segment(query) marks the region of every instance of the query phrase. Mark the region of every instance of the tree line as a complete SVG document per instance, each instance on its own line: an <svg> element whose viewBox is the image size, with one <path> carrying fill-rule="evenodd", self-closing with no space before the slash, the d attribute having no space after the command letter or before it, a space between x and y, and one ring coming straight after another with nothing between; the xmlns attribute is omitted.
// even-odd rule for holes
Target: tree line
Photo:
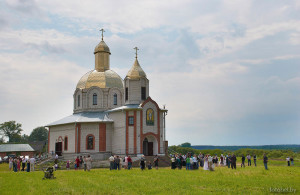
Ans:
<svg viewBox="0 0 300 195"><path fill-rule="evenodd" d="M300 156L299 152L295 152L291 150L266 150L262 149L242 148L234 151L219 149L205 149L201 150L192 148L190 147L182 147L182 145L178 145L180 146L169 146L168 148L169 154L176 154L174 153L185 154L190 153L199 155L198 154L201 152L203 154L217 155L220 156L221 154L226 155L230 153L231 154L235 153L234 154L239 157L249 154L250 154L252 157L255 153L258 158L262 158L264 153L270 158L275 159L285 159L285 158L293 156L295 158L299 158Z"/></svg>
<svg viewBox="0 0 300 195"><path fill-rule="evenodd" d="M6 121L8 122L1 123L0 126L0 136L1 134L0 140L0 144L5 143L25 143L36 141L47 141L48 139L48 130L44 127L38 127L32 130L33 131L29 134L31 135L22 134L24 135L21 134L23 130L22 128L22 124L18 123L15 121ZM5 139L3 138L7 138L8 140L9 141L5 142Z"/></svg>

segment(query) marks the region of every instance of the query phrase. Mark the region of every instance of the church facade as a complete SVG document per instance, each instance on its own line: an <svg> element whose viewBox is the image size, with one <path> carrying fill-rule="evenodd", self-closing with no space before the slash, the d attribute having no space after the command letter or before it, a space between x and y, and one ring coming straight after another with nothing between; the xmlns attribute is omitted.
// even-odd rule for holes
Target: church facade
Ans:
<svg viewBox="0 0 300 195"><path fill-rule="evenodd" d="M94 159L106 159L110 154L138 156L142 154L147 155L165 155L168 143L165 134L165 118L168 111L164 108L160 108L156 102L149 95L149 81L145 73L141 67L137 58L137 54L134 62L131 68L128 72L124 80L115 72L110 69L110 57L111 53L109 48L103 40L103 35L102 40L96 47L94 51L95 59L95 69L88 72L82 76L77 85L73 95L74 105L74 109L72 115L47 125L49 130L48 141L48 152L70 157L80 155L91 154Z"/></svg>

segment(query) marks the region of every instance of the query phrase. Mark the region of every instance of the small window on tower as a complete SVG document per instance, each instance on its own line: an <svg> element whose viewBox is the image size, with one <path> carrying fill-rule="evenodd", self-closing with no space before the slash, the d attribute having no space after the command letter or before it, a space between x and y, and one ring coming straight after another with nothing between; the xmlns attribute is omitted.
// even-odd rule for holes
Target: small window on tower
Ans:
<svg viewBox="0 0 300 195"><path fill-rule="evenodd" d="M93 105L97 105L97 94L95 92L93 95Z"/></svg>
<svg viewBox="0 0 300 195"><path fill-rule="evenodd" d="M117 105L117 94L114 94L113 99L114 97L114 105Z"/></svg>
<svg viewBox="0 0 300 195"><path fill-rule="evenodd" d="M128 100L128 88L126 86L125 93L125 100Z"/></svg>
<svg viewBox="0 0 300 195"><path fill-rule="evenodd" d="M146 87L141 87L141 98L142 100L146 100Z"/></svg>
<svg viewBox="0 0 300 195"><path fill-rule="evenodd" d="M130 125L134 125L134 117L133 116L129 116L128 119L128 124Z"/></svg>
<svg viewBox="0 0 300 195"><path fill-rule="evenodd" d="M77 104L79 108L80 106L80 95L78 95L78 102L77 100L78 104Z"/></svg>

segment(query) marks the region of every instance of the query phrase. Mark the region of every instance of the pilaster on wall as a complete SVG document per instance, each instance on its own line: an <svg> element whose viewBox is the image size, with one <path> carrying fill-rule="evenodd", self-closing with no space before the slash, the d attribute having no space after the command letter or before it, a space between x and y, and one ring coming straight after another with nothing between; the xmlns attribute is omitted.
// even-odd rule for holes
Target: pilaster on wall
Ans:
<svg viewBox="0 0 300 195"><path fill-rule="evenodd" d="M140 113L140 153L144 152L143 151L142 149L143 143L143 137L142 139L143 131L143 110L141 110Z"/></svg>
<svg viewBox="0 0 300 195"><path fill-rule="evenodd" d="M75 129L75 153L80 153L80 149L81 137L81 124L76 124Z"/></svg>
<svg viewBox="0 0 300 195"><path fill-rule="evenodd" d="M136 136L137 132L137 120L136 119L137 115L136 112L138 111L134 111L134 154L137 154L137 134Z"/></svg>
<svg viewBox="0 0 300 195"><path fill-rule="evenodd" d="M128 155L129 141L129 135L128 134L129 129L128 125L129 127L128 115L128 111L126 111L126 154Z"/></svg>
<svg viewBox="0 0 300 195"><path fill-rule="evenodd" d="M100 123L99 126L99 152L105 152L106 150L106 123Z"/></svg>

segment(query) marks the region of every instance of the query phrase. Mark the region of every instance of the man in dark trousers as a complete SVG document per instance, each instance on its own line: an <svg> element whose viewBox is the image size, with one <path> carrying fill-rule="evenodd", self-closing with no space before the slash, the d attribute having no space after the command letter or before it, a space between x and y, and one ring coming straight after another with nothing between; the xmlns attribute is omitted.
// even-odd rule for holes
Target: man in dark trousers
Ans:
<svg viewBox="0 0 300 195"><path fill-rule="evenodd" d="M234 169L232 168L236 169L236 157L234 153L231 158L231 168Z"/></svg>
<svg viewBox="0 0 300 195"><path fill-rule="evenodd" d="M264 152L263 160L264 164L266 170L268 170L267 164L268 162L268 158Z"/></svg>
<svg viewBox="0 0 300 195"><path fill-rule="evenodd" d="M227 158L227 163L226 161L228 168L230 168L231 162L231 154L229 154Z"/></svg>
<svg viewBox="0 0 300 195"><path fill-rule="evenodd" d="M245 157L246 156L242 155L242 162L241 167L244 167L245 169Z"/></svg>
<svg viewBox="0 0 300 195"><path fill-rule="evenodd" d="M257 158L255 153L253 157L253 158L255 166L256 166L256 162Z"/></svg>

